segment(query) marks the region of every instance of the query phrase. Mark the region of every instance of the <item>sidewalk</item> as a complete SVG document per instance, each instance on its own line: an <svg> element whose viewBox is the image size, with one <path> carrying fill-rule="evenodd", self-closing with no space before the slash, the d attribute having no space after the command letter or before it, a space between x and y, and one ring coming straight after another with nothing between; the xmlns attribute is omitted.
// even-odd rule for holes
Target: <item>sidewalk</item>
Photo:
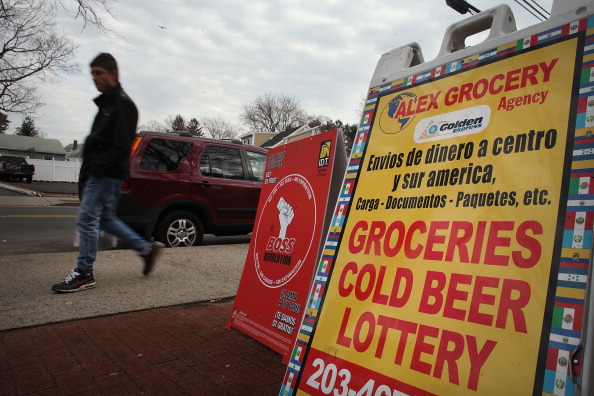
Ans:
<svg viewBox="0 0 594 396"><path fill-rule="evenodd" d="M0 395L202 395L278 395L286 367L282 363L280 355L235 329L226 330L224 326L233 301L227 301L217 304L208 303L184 305L28 328L0 332Z"/></svg>
<svg viewBox="0 0 594 396"><path fill-rule="evenodd" d="M278 395L286 368L280 355L235 329L227 330L226 325L245 260L248 244L236 244L173 249L166 249L154 274L146 278L140 274L140 261L132 250L112 250L99 252L95 273L97 289L62 295L51 292L50 286L65 276L74 257L72 253L0 256L1 275L0 280L0 395L264 395ZM16 197L0 197L0 205L62 205L78 199L70 197L46 197L23 195Z"/></svg>

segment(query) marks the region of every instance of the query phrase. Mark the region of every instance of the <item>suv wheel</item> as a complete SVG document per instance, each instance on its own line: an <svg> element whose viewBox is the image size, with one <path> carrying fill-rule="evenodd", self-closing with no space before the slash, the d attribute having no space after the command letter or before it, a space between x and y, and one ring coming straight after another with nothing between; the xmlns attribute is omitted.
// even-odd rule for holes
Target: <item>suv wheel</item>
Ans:
<svg viewBox="0 0 594 396"><path fill-rule="evenodd" d="M169 247L182 247L198 245L202 242L204 233L202 225L198 217L189 211L176 211L165 216L156 229L156 239Z"/></svg>

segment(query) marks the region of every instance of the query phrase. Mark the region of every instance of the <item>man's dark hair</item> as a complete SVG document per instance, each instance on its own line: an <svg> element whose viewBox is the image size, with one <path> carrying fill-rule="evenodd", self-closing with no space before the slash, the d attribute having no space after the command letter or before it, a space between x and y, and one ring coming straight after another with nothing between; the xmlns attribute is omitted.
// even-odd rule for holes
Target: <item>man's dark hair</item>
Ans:
<svg viewBox="0 0 594 396"><path fill-rule="evenodd" d="M111 54L107 53L101 53L95 57L90 64L90 67L101 67L109 71L117 71L118 69L117 63L115 59Z"/></svg>

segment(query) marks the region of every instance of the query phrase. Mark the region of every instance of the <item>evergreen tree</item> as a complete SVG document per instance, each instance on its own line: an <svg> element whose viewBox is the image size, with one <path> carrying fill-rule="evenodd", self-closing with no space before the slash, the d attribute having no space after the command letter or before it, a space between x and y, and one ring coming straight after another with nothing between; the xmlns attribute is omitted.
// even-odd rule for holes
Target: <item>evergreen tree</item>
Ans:
<svg viewBox="0 0 594 396"><path fill-rule="evenodd" d="M8 126L10 122L8 119L7 115L4 113L0 112L0 134L5 134L8 129Z"/></svg>
<svg viewBox="0 0 594 396"><path fill-rule="evenodd" d="M16 128L15 135L34 137L40 137L40 132L35 125L34 119L28 116L26 116L23 120L20 126Z"/></svg>
<svg viewBox="0 0 594 396"><path fill-rule="evenodd" d="M331 121L331 120L324 123L319 124L321 131L327 131L332 129L339 128L342 130L345 143L345 147L348 154L351 152L355 137L356 133L358 129L357 125L344 124L341 120Z"/></svg>
<svg viewBox="0 0 594 396"><path fill-rule="evenodd" d="M186 129L191 135L196 136L202 136L204 135L203 130L203 128L199 121L195 118L192 118L187 124Z"/></svg>
<svg viewBox="0 0 594 396"><path fill-rule="evenodd" d="M171 121L170 125L171 131L175 132L180 131L185 131L186 129L186 123L183 117L179 114L175 116L175 118Z"/></svg>
<svg viewBox="0 0 594 396"><path fill-rule="evenodd" d="M342 128L347 153L350 154L358 129L358 126L354 124L345 124Z"/></svg>

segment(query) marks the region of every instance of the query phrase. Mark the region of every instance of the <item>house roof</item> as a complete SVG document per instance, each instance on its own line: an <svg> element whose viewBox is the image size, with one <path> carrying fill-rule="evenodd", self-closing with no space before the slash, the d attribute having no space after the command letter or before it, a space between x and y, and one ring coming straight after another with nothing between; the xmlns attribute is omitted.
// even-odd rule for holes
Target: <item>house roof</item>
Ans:
<svg viewBox="0 0 594 396"><path fill-rule="evenodd" d="M77 149L68 151L66 155L67 160L68 159L75 158L82 158L83 156L83 154L84 144L78 144ZM72 146L73 145L69 145L71 149Z"/></svg>
<svg viewBox="0 0 594 396"><path fill-rule="evenodd" d="M264 148L269 148L273 147L283 140L283 139L287 137L303 126L301 124L300 126L293 128L289 129L279 133L271 138L265 143L260 146Z"/></svg>
<svg viewBox="0 0 594 396"><path fill-rule="evenodd" d="M33 149L37 152L56 154L66 154L66 152L60 141L56 139L52 139L38 138L25 136L4 134L0 134L0 148L3 149L26 151Z"/></svg>
<svg viewBox="0 0 594 396"><path fill-rule="evenodd" d="M258 135L269 135L277 133L275 132L248 132L238 136L238 139L240 139L251 136Z"/></svg>

